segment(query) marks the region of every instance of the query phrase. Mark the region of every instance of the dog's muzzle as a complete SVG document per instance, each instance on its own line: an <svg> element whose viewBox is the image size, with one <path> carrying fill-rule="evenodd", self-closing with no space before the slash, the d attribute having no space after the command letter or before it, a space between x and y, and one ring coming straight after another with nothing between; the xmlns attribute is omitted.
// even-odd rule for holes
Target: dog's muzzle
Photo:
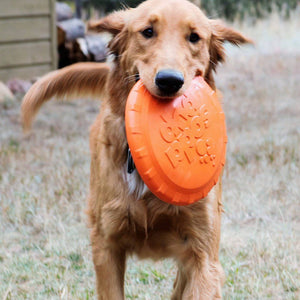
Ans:
<svg viewBox="0 0 300 300"><path fill-rule="evenodd" d="M170 69L164 69L166 70L162 70L157 73L155 79L155 83L158 88L162 94L166 95L170 95L174 94L180 90L184 83L184 77L182 73L178 71Z"/></svg>

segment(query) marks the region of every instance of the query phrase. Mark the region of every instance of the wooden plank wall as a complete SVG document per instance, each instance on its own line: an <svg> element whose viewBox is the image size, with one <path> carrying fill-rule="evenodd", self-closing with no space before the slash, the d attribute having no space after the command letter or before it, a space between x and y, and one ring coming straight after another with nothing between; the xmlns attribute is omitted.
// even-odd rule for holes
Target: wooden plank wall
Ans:
<svg viewBox="0 0 300 300"><path fill-rule="evenodd" d="M34 77L42 75L57 67L57 57L55 17L55 0L0 0L0 80L5 81L11 78L17 78L30 79Z"/></svg>

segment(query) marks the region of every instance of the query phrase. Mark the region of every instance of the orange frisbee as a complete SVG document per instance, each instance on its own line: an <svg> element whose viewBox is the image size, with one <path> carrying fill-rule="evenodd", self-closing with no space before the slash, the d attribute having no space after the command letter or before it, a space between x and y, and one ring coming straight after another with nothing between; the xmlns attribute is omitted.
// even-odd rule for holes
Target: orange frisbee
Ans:
<svg viewBox="0 0 300 300"><path fill-rule="evenodd" d="M137 82L131 91L127 100L125 114L125 124L128 143L134 163L139 174L152 193L165 202L177 205L186 205L191 204L205 197L217 182L225 162L227 137L226 133L225 116L216 94L209 86L202 77L196 77L184 95L169 101L159 100L150 94L141 81Z"/></svg>

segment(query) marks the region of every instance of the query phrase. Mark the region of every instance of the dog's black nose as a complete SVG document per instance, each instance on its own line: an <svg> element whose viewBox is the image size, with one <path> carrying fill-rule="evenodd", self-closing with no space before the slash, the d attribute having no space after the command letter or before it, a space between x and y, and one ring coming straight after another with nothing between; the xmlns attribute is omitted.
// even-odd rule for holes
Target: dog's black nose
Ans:
<svg viewBox="0 0 300 300"><path fill-rule="evenodd" d="M181 88L184 83L184 78L182 73L178 71L170 69L165 69L167 70L162 70L157 73L155 79L155 83L159 90L164 94L170 95L175 93Z"/></svg>

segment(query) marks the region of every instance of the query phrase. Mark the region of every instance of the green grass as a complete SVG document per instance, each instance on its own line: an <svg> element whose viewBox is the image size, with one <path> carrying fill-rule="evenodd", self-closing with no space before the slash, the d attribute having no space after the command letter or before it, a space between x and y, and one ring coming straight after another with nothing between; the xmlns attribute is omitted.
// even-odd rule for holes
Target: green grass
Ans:
<svg viewBox="0 0 300 300"><path fill-rule="evenodd" d="M225 210L223 217L220 257L227 277L223 291L224 299L300 299L299 255L300 251L300 181L300 128L299 124L300 108L300 57L299 20L292 19L289 23L279 23L276 19L260 22L254 27L243 24L241 29L256 40L256 48L248 47L239 50L229 47L228 61L218 72L217 85L224 95L223 104L227 119L229 141L226 167L224 174L223 199ZM32 135L26 138L22 136L19 116L20 100L0 105L0 299L95 299L95 281L86 216L84 212L89 180L88 128L97 115L98 103L84 100L70 104L56 102L48 103L42 110L35 123ZM171 259L153 263L149 260L141 261L131 257L127 265L125 292L127 299L169 299L177 269Z"/></svg>

